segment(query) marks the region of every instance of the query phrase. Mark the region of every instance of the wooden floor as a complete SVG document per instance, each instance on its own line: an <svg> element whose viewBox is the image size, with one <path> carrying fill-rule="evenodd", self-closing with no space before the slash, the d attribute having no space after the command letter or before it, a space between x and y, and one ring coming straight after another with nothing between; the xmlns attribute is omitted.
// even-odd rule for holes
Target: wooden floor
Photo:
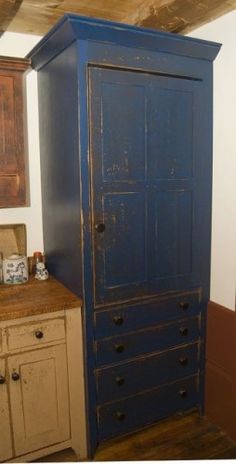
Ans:
<svg viewBox="0 0 236 464"><path fill-rule="evenodd" d="M226 434L213 425L205 417L199 417L197 413L192 413L184 416L176 416L170 419L164 420L155 425L134 434L107 442L100 446L95 455L94 461L116 461L161 460L226 459L236 459L236 443L231 440ZM76 462L76 458L72 450L66 450L41 459L37 462Z"/></svg>

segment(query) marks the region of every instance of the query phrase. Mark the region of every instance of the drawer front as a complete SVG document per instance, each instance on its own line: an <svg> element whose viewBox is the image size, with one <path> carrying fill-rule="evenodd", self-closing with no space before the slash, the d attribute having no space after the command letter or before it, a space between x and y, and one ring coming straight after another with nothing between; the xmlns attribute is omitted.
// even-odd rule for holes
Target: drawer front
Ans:
<svg viewBox="0 0 236 464"><path fill-rule="evenodd" d="M100 311L95 312L94 318L95 330L95 339L103 338L141 329L153 325L157 325L163 322L169 321L186 317L192 317L199 314L201 306L199 302L199 292L193 293L182 293L174 297L164 298L159 299L154 302L145 303L128 306L123 306L119 308Z"/></svg>
<svg viewBox="0 0 236 464"><path fill-rule="evenodd" d="M32 346L36 347L44 344L50 342L66 338L65 337L65 326L64 319L57 318L57 319L46 320L25 324L15 326L7 328L7 337L8 349L11 350Z"/></svg>
<svg viewBox="0 0 236 464"><path fill-rule="evenodd" d="M172 414L190 409L198 405L198 376L186 378L174 383L163 386L151 391L127 398L125 400L112 403L99 407L97 412L98 418L98 427L100 440L111 438L118 435L121 435L155 422Z"/></svg>
<svg viewBox="0 0 236 464"><path fill-rule="evenodd" d="M136 356L163 350L182 344L188 344L197 340L200 335L199 319L197 316L196 318L186 319L155 327L148 330L139 331L127 334L122 336L106 338L95 342L95 348L97 363L98 366L110 363L116 363L121 362L126 359L132 358Z"/></svg>
<svg viewBox="0 0 236 464"><path fill-rule="evenodd" d="M156 387L197 373L199 366L199 344L196 343L191 345L167 351L160 354L140 357L134 361L106 368L100 369L96 371L97 396L99 404L121 399L123 397L136 394L146 389L152 389Z"/></svg>

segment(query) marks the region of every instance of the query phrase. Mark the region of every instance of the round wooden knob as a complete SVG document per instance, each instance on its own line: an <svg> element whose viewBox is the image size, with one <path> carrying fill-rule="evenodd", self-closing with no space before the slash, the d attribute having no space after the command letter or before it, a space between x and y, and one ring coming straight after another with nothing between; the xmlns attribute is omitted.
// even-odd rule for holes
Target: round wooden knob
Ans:
<svg viewBox="0 0 236 464"><path fill-rule="evenodd" d="M116 418L120 421L124 421L126 417L125 413L120 411L117 411L116 414Z"/></svg>
<svg viewBox="0 0 236 464"><path fill-rule="evenodd" d="M42 331L40 330L36 330L35 333L35 337L38 339L42 339L44 335Z"/></svg>
<svg viewBox="0 0 236 464"><path fill-rule="evenodd" d="M123 377L117 376L115 379L116 383L118 386L122 386L125 382L125 379Z"/></svg>
<svg viewBox="0 0 236 464"><path fill-rule="evenodd" d="M189 306L189 302L185 301L181 301L179 304L179 306L181 309L186 311L187 310Z"/></svg>
<svg viewBox="0 0 236 464"><path fill-rule="evenodd" d="M114 345L114 348L117 353L122 353L124 351L125 347L123 344L118 344Z"/></svg>
<svg viewBox="0 0 236 464"><path fill-rule="evenodd" d="M123 316L119 316L121 315L117 316L114 316L113 319L114 324L119 326L123 324L124 320Z"/></svg>
<svg viewBox="0 0 236 464"><path fill-rule="evenodd" d="M12 379L13 381L17 381L21 378L20 377L19 373L15 372L13 372L12 375Z"/></svg>
<svg viewBox="0 0 236 464"><path fill-rule="evenodd" d="M6 382L6 378L4 376L0 375L0 384L4 384Z"/></svg>
<svg viewBox="0 0 236 464"><path fill-rule="evenodd" d="M105 224L101 223L95 225L95 230L99 233L103 233L105 230Z"/></svg>
<svg viewBox="0 0 236 464"><path fill-rule="evenodd" d="M181 335L183 336L187 336L188 334L188 328L186 327L180 327L180 329L179 330Z"/></svg>
<svg viewBox="0 0 236 464"><path fill-rule="evenodd" d="M179 390L179 394L181 398L186 398L187 396L187 390L184 388L183 388Z"/></svg>
<svg viewBox="0 0 236 464"><path fill-rule="evenodd" d="M183 366L186 366L188 363L188 358L186 357L182 357L178 359L179 363Z"/></svg>

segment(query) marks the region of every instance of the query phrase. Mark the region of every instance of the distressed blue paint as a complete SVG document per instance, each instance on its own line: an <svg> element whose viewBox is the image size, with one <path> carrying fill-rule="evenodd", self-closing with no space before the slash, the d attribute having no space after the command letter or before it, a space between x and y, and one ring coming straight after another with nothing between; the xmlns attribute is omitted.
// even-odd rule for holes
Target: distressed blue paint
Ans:
<svg viewBox="0 0 236 464"><path fill-rule="evenodd" d="M139 294L145 296L159 292L190 287L198 284L200 277L193 238L200 227L195 210L195 189L199 188L195 178L198 166L194 134L198 108L194 108L195 90L202 82L189 80L156 76L146 74L106 69L91 68L90 73L91 109L91 148L93 172L92 183L93 223L105 222L106 228L101 237L95 230L93 234L95 275L95 301L97 305L109 302L128 299ZM126 254L125 259L129 266L124 265L124 249Z"/></svg>
<svg viewBox="0 0 236 464"><path fill-rule="evenodd" d="M40 43L30 52L28 56L33 59L33 65L38 69L48 63L50 59L70 45L74 41L79 39L99 42L105 45L116 44L120 44L128 47L154 50L174 54L181 55L213 61L219 49L219 43L210 42L160 31L141 28L93 18L93 19L71 14L67 14L57 23Z"/></svg>
<svg viewBox="0 0 236 464"><path fill-rule="evenodd" d="M99 419L99 436L101 440L107 439L119 435L130 432L134 429L154 422L177 412L182 412L188 409L198 406L197 376L186 378L178 381L125 399L121 401L112 402L102 406L98 409ZM117 413L122 413L126 415L123 420L117 419ZM182 398L179 394L183 389L187 391L186 397Z"/></svg>
<svg viewBox="0 0 236 464"><path fill-rule="evenodd" d="M190 343L198 339L201 335L201 330L198 318L188 318L173 323L163 324L163 325L118 336L105 338L96 342L95 347L98 366L105 365L109 363L117 363L133 357L158 351L173 347L178 345ZM122 351L117 350L119 346L123 347Z"/></svg>
<svg viewBox="0 0 236 464"><path fill-rule="evenodd" d="M199 345L196 343L187 346L167 351L160 354L153 354L143 357L139 357L134 360L130 361L110 367L101 368L96 371L96 377L98 400L99 405L111 401L115 401L127 396L134 395L141 391L149 390L156 387L176 380L185 377L195 374L199 368Z"/></svg>
<svg viewBox="0 0 236 464"><path fill-rule="evenodd" d="M192 293L187 293L186 293L175 296L168 295L168 297L152 301L137 302L132 304L128 303L114 309L111 307L105 310L96 311L94 319L95 339L99 339L122 334L162 324L165 322L183 318L197 316L202 310L202 305L200 299L200 294L196 292ZM182 310L181 303L188 303L188 308ZM117 318L122 318L122 322L120 325L116 323Z"/></svg>
<svg viewBox="0 0 236 464"><path fill-rule="evenodd" d="M205 311L209 295L211 208L212 96L212 63L220 45L174 35L67 14L30 53L34 67L39 70L40 126L44 230L44 240L50 271L83 299L83 316L89 451L90 457L100 440L134 430L177 411L203 405ZM134 371L142 360L145 367L140 371L140 390L129 390L129 396L117 402L115 393L100 407L97 396L95 376L99 373L99 401L106 401L105 393L109 387L109 370L132 364ZM167 375L174 351L185 349L184 344L196 342L201 355L194 367L195 376L172 383L179 375L174 369ZM160 377L150 376L150 384L145 380L153 350L157 352L167 349L165 363L161 361ZM183 317L191 330L184 342L177 330ZM129 418L123 423L113 419L117 408L127 408ZM124 353L113 353L113 344L125 341L129 349ZM183 400L176 391L184 385L189 385L189 396ZM103 234L95 233L94 226L101 222L107 226ZM125 319L122 325L114 324L114 317L121 316ZM190 308L184 310L178 306L188 299ZM200 330L197 323L199 313L203 323ZM165 379L168 384L157 388Z"/></svg>

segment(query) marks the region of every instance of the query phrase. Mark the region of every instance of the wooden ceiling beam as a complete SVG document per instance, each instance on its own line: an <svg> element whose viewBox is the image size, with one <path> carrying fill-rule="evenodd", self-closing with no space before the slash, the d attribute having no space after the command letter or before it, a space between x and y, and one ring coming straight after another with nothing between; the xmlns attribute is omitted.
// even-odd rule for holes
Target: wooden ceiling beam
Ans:
<svg viewBox="0 0 236 464"><path fill-rule="evenodd" d="M136 12L125 18L124 22L138 26L164 30L171 32L177 32L186 33L196 28L221 16L226 13L236 9L236 0L145 0Z"/></svg>
<svg viewBox="0 0 236 464"><path fill-rule="evenodd" d="M23 0L0 0L0 37L7 30L9 25L15 16L19 9L21 5Z"/></svg>

